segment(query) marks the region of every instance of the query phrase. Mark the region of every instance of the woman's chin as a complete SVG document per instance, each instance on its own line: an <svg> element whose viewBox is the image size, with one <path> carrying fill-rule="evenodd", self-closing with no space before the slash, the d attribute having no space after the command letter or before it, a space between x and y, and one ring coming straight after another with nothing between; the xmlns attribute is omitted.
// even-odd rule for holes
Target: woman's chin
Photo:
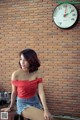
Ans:
<svg viewBox="0 0 80 120"><path fill-rule="evenodd" d="M25 68L22 67L23 72L24 71L29 71L27 70L29 69Z"/></svg>

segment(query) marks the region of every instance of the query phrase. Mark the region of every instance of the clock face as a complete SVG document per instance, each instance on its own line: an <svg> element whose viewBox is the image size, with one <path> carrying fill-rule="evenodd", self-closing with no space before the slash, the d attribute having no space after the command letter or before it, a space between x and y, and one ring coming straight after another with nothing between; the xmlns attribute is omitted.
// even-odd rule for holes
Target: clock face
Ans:
<svg viewBox="0 0 80 120"><path fill-rule="evenodd" d="M74 5L67 3L63 4L61 4L56 7L53 12L53 17L52 15L53 19L53 20L58 27L63 28L69 28L75 24L78 18L78 12Z"/></svg>

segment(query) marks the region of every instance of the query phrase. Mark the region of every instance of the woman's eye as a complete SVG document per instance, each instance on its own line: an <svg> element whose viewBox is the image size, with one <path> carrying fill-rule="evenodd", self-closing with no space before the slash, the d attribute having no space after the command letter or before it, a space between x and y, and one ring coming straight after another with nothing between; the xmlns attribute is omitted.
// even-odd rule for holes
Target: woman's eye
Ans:
<svg viewBox="0 0 80 120"><path fill-rule="evenodd" d="M20 61L22 61L26 62L26 60L20 59Z"/></svg>

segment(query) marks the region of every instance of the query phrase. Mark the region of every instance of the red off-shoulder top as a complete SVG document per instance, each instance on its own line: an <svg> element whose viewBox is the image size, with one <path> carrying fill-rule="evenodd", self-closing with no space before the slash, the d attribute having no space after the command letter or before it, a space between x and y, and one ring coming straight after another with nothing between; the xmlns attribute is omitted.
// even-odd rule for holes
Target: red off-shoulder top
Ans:
<svg viewBox="0 0 80 120"><path fill-rule="evenodd" d="M36 94L37 90L38 84L42 82L42 78L38 78L36 79L31 81L29 80L14 80L10 82L17 87L17 96L20 98L30 98Z"/></svg>

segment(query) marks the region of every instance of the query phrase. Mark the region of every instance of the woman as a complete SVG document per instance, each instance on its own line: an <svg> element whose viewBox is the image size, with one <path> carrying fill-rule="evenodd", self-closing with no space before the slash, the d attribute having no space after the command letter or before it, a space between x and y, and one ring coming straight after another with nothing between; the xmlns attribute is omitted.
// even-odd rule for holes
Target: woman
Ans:
<svg viewBox="0 0 80 120"><path fill-rule="evenodd" d="M14 105L16 97L17 95L17 113L25 117L26 118L28 118L32 120L42 120L46 119L48 120L52 118L50 112L49 114L48 108L46 102L45 96L42 83L42 78L40 73L38 69L40 67L40 63L36 53L34 50L30 49L26 49L20 52L20 60L19 62L20 68L14 72L13 73L11 79L12 87L11 102L9 107L7 108L2 109L1 111L11 111Z"/></svg>

